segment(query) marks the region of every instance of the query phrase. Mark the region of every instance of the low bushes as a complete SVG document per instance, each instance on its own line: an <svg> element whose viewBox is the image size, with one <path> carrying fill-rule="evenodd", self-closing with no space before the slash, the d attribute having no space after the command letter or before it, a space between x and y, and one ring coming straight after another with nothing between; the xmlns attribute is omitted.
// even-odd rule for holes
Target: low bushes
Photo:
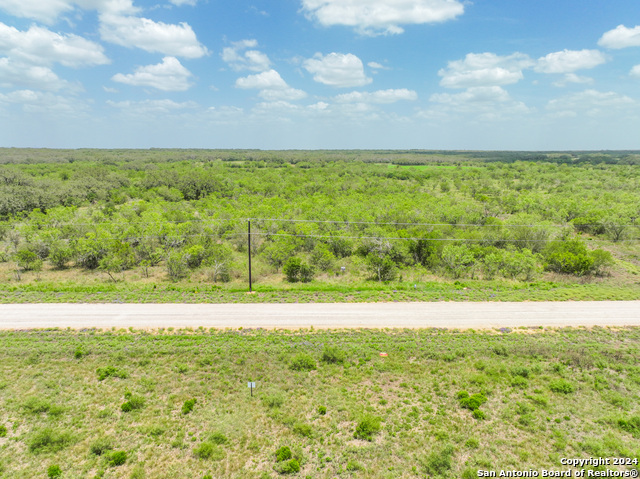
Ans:
<svg viewBox="0 0 640 479"><path fill-rule="evenodd" d="M369 441L373 441L373 436L379 433L381 429L381 419L377 417L370 415L364 415L357 424L354 434L354 438L361 439Z"/></svg>

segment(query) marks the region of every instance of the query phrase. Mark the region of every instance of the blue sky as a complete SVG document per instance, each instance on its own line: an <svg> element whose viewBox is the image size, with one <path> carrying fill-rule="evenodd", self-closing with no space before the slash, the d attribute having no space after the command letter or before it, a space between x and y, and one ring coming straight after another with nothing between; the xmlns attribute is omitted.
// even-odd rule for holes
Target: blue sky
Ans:
<svg viewBox="0 0 640 479"><path fill-rule="evenodd" d="M504 149L513 150L640 149L640 6L636 0L535 0L232 0L0 0L0 147L135 148L162 147L295 149L340 148Z"/></svg>

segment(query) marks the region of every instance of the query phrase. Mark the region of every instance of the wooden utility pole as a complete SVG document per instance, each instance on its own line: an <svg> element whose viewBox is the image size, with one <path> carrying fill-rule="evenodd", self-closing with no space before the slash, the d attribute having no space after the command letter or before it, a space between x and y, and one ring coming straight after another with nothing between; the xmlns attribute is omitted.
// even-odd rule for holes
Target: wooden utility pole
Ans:
<svg viewBox="0 0 640 479"><path fill-rule="evenodd" d="M252 275L251 254L251 222L249 218L248 220L248 261L249 283L249 291L251 294L252 290Z"/></svg>

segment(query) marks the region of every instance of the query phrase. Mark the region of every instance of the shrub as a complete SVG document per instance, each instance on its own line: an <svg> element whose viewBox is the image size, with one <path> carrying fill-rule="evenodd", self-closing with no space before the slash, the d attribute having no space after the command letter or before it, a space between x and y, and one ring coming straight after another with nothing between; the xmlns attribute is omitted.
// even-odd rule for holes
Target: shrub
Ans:
<svg viewBox="0 0 640 479"><path fill-rule="evenodd" d="M369 273L370 278L374 279L380 282L386 282L393 281L397 275L397 268L396 264L390 256L386 256L382 257L375 253L369 253L365 259L366 268Z"/></svg>
<svg viewBox="0 0 640 479"><path fill-rule="evenodd" d="M73 256L73 252L71 248L62 244L57 245L52 245L48 259L53 264L56 269L64 269L67 267L67 263L71 260Z"/></svg>
<svg viewBox="0 0 640 479"><path fill-rule="evenodd" d="M346 357L346 353L337 347L333 346L325 346L322 355L322 361L329 363L343 363Z"/></svg>
<svg viewBox="0 0 640 479"><path fill-rule="evenodd" d="M187 277L189 273L189 268L184 256L181 252L177 251L172 251L167 257L165 265L167 273L169 277L172 281L177 281L183 279Z"/></svg>
<svg viewBox="0 0 640 479"><path fill-rule="evenodd" d="M465 446L471 449L477 449L479 446L479 442L477 439L473 438L469 438L465 443Z"/></svg>
<svg viewBox="0 0 640 479"><path fill-rule="evenodd" d="M197 447L193 451L195 456L201 459L204 459L218 461L224 458L225 454L222 450L211 442L206 441L203 442Z"/></svg>
<svg viewBox="0 0 640 479"><path fill-rule="evenodd" d="M60 432L46 427L45 429L34 434L28 445L30 451L34 453L45 452L56 452L61 450L73 442L72 436L67 432Z"/></svg>
<svg viewBox="0 0 640 479"><path fill-rule="evenodd" d="M300 472L300 462L296 459L291 459L287 461L277 464L275 470L281 474L294 474Z"/></svg>
<svg viewBox="0 0 640 479"><path fill-rule="evenodd" d="M428 475L443 475L451 469L452 465L451 460L454 450L451 445L447 445L442 449L438 451L434 451L429 454L424 462L424 466Z"/></svg>
<svg viewBox="0 0 640 479"><path fill-rule="evenodd" d="M640 437L640 416L636 416L626 419L620 419L618 422L618 426L623 430L631 434L635 437Z"/></svg>
<svg viewBox="0 0 640 479"><path fill-rule="evenodd" d="M346 469L346 470L351 472L360 471L364 470L364 467L359 463L355 461L351 460L347 462Z"/></svg>
<svg viewBox="0 0 640 479"><path fill-rule="evenodd" d="M127 459L127 455L126 451L114 451L107 456L107 465L112 467L116 467L125 464Z"/></svg>
<svg viewBox="0 0 640 479"><path fill-rule="evenodd" d="M109 377L115 377L119 378L124 379L128 377L128 373L126 371L118 369L112 366L108 366L103 368L97 368L96 372L99 381L103 381L105 379Z"/></svg>
<svg viewBox="0 0 640 479"><path fill-rule="evenodd" d="M559 273L570 274L581 276L599 271L601 272L613 262L610 254L608 255L604 252L595 252L600 250L590 252L582 242L577 239L553 243L546 247L543 253L546 262L545 269Z"/></svg>
<svg viewBox="0 0 640 479"><path fill-rule="evenodd" d="M482 411L480 409L476 409L474 410L473 411L473 417L478 420L483 420L486 418L486 414Z"/></svg>
<svg viewBox="0 0 640 479"><path fill-rule="evenodd" d="M328 271L332 267L336 260L335 256L325 245L320 245L314 249L311 255L311 263L316 267L322 271Z"/></svg>
<svg viewBox="0 0 640 479"><path fill-rule="evenodd" d="M181 410L182 414L189 414L193 409L197 401L195 398L191 398L193 399L186 400L183 405Z"/></svg>
<svg viewBox="0 0 640 479"><path fill-rule="evenodd" d="M474 264L474 256L466 245L458 245L448 244L443 249L441 255L442 263L447 271L455 278L459 278L469 271L470 271Z"/></svg>
<svg viewBox="0 0 640 479"><path fill-rule="evenodd" d="M0 425L0 437L6 437L8 432L6 426L2 425Z"/></svg>
<svg viewBox="0 0 640 479"><path fill-rule="evenodd" d="M215 444L220 445L225 444L228 442L228 438L223 433L219 432L214 432L209 436L209 440Z"/></svg>
<svg viewBox="0 0 640 479"><path fill-rule="evenodd" d="M111 442L108 438L100 438L91 444L90 448L90 452L96 456L100 456L109 451L113 449Z"/></svg>
<svg viewBox="0 0 640 479"><path fill-rule="evenodd" d="M47 470L47 477L51 479L60 477L62 475L62 471L60 467L57 465L50 465Z"/></svg>
<svg viewBox="0 0 640 479"><path fill-rule="evenodd" d="M522 367L515 367L511 372L512 375L516 376L520 376L524 378L528 378L530 375L530 371L528 368Z"/></svg>
<svg viewBox="0 0 640 479"><path fill-rule="evenodd" d="M354 434L354 438L359 439L363 439L368 441L372 441L374 435L380 432L381 428L381 422L380 418L369 415L365 415L358 423L355 430Z"/></svg>
<svg viewBox="0 0 640 479"><path fill-rule="evenodd" d="M287 446L283 446L276 450L275 454L276 458L276 462L280 462L288 460L292 458L292 454L291 449Z"/></svg>
<svg viewBox="0 0 640 479"><path fill-rule="evenodd" d="M272 408L277 408L282 406L284 402L285 398L284 397L281 393L276 393L266 396L263 400L267 406L267 407Z"/></svg>
<svg viewBox="0 0 640 479"><path fill-rule="evenodd" d="M214 453L215 449L215 445L209 442L203 442L195 448L193 452L196 457L200 459L207 459L211 458Z"/></svg>
<svg viewBox="0 0 640 479"><path fill-rule="evenodd" d="M293 429L294 432L303 436L309 438L313 437L313 431L312 427L308 424L298 422L294 424Z"/></svg>
<svg viewBox="0 0 640 479"><path fill-rule="evenodd" d="M525 378L520 376L517 376L513 378L511 382L511 386L520 388L524 389L528 386L528 382Z"/></svg>
<svg viewBox="0 0 640 479"><path fill-rule="evenodd" d="M483 404L488 400L483 394L477 393L470 396L466 397L459 398L460 402L460 406L463 408L469 409L473 411L479 408Z"/></svg>
<svg viewBox="0 0 640 479"><path fill-rule="evenodd" d="M575 389L574 385L563 379L557 379L559 380L552 381L549 385L551 391L558 393L567 394L574 393Z"/></svg>
<svg viewBox="0 0 640 479"><path fill-rule="evenodd" d="M135 396L131 395L126 402L121 405L121 410L124 412L129 412L135 410L142 409L145 404L145 399L140 396Z"/></svg>
<svg viewBox="0 0 640 479"><path fill-rule="evenodd" d="M318 414L321 415L326 415L327 409L325 406L319 406L318 409Z"/></svg>
<svg viewBox="0 0 640 479"><path fill-rule="evenodd" d="M285 263L283 267L283 271L288 282L310 282L313 278L315 272L314 267L304 263L301 259L294 257L290 257Z"/></svg>
<svg viewBox="0 0 640 479"><path fill-rule="evenodd" d="M42 268L43 260L39 258L37 254L29 250L23 249L18 251L15 255L15 260L19 268L25 271L40 271Z"/></svg>
<svg viewBox="0 0 640 479"><path fill-rule="evenodd" d="M74 352L74 358L76 359L80 359L88 354L87 350L82 346L77 346Z"/></svg>
<svg viewBox="0 0 640 479"><path fill-rule="evenodd" d="M316 361L309 355L305 353L299 353L293 358L291 363L290 368L297 371L310 371L316 369Z"/></svg>

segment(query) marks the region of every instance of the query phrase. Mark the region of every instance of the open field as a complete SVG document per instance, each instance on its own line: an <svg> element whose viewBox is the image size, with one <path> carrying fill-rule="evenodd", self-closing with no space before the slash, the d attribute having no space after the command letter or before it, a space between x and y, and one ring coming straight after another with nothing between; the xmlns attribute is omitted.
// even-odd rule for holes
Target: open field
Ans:
<svg viewBox="0 0 640 479"><path fill-rule="evenodd" d="M561 465L560 458L640 457L640 370L638 363L640 328L553 329L508 329L464 332L437 329L415 330L296 331L167 329L145 332L114 330L0 332L0 469L4 478L46 477L48 468L59 467L63 478L188 478L221 477L256 478L278 477L288 472L297 477L409 478L414 477L476 477L476 470L580 469ZM614 470L638 469L636 464L608 467ZM256 382L253 398L246 382Z"/></svg>

